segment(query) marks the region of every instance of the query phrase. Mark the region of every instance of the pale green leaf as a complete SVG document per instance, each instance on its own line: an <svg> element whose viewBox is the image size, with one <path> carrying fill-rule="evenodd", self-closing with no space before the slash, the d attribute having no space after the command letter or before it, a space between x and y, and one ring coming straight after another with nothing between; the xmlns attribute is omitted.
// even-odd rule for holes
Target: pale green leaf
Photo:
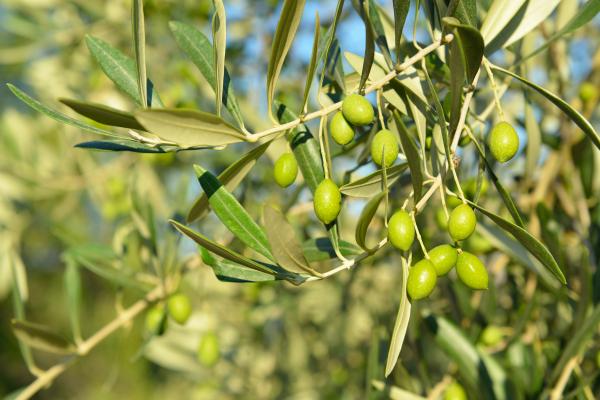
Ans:
<svg viewBox="0 0 600 400"><path fill-rule="evenodd" d="M147 78L145 52L145 27L143 5L143 0L132 0L132 22L133 38L135 54L138 83L139 98L143 107L148 107Z"/></svg>
<svg viewBox="0 0 600 400"><path fill-rule="evenodd" d="M320 29L320 22L318 13L316 13L315 20L315 24L314 37L311 57L307 73L304 92L303 96L302 109L301 107L302 112L306 112L308 103L310 90L314 76L320 56L319 51Z"/></svg>
<svg viewBox="0 0 600 400"><path fill-rule="evenodd" d="M402 278L399 307L390 342L387 358L385 372L386 378L392 372L400 355L410 318L411 308L411 304L407 295L407 285L409 269L407 261L403 259L402 262Z"/></svg>
<svg viewBox="0 0 600 400"><path fill-rule="evenodd" d="M421 196L423 184L423 173L421 167L422 163L419 155L419 151L410 136L398 112L396 110L393 114L396 128L397 128L400 138L401 145L409 166L413 187L413 191L415 202L418 202Z"/></svg>
<svg viewBox="0 0 600 400"><path fill-rule="evenodd" d="M522 6L527 0L494 0L488 11L483 21L480 31L483 38L486 44L490 43L508 24Z"/></svg>
<svg viewBox="0 0 600 400"><path fill-rule="evenodd" d="M329 238L322 237L320 238L315 238L309 239L302 244L303 252L308 262L326 261L337 257L334 247ZM346 257L352 257L361 253L361 249L357 246L351 243L341 240L339 242L339 252Z"/></svg>
<svg viewBox="0 0 600 400"><path fill-rule="evenodd" d="M358 219L357 225L355 231L355 240L358 245L367 252L371 251L373 250L366 245L366 236L368 229L368 227L372 220L375 215L379 205L387 193L382 191L372 197L367 203L364 207Z"/></svg>
<svg viewBox="0 0 600 400"><path fill-rule="evenodd" d="M381 190L382 174L382 170L378 170L368 175L348 183L340 187L340 190L343 194L354 197L371 197L375 193ZM392 186L398 179L403 172L407 169L408 165L407 163L398 164L386 169L387 175L388 187Z"/></svg>
<svg viewBox="0 0 600 400"><path fill-rule="evenodd" d="M69 318L73 335L76 341L81 340L80 316L81 304L81 281L79 267L75 261L71 257L66 257L65 260L66 267L64 277L65 288L69 313Z"/></svg>

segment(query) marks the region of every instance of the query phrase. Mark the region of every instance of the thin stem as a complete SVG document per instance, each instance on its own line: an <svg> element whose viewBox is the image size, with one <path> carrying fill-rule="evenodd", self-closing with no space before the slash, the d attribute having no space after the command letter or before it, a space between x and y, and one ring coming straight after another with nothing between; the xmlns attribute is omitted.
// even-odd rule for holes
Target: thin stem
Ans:
<svg viewBox="0 0 600 400"><path fill-rule="evenodd" d="M415 231L416 236L424 255L426 259L429 259L429 256L425 246L422 239L419 228L418 228L417 224L414 209L410 214L413 224Z"/></svg>
<svg viewBox="0 0 600 400"><path fill-rule="evenodd" d="M490 81L491 86L494 98L494 100L498 113L499 117L503 122L505 118L503 110L501 105L500 100L498 93L498 88L495 81L494 76L487 58L483 57L483 64L486 70L486 72Z"/></svg>
<svg viewBox="0 0 600 400"><path fill-rule="evenodd" d="M386 129L385 123L384 116L383 118L382 103L383 105L382 98L382 90L381 88L377 90L376 102L377 101L378 114L380 123L382 129Z"/></svg>

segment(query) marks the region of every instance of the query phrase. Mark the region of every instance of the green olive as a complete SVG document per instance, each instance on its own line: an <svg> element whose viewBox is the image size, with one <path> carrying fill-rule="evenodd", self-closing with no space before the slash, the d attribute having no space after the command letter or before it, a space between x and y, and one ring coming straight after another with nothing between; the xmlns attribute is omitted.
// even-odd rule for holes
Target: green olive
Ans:
<svg viewBox="0 0 600 400"><path fill-rule="evenodd" d="M296 179L298 171L298 165L294 155L290 152L282 154L275 163L274 168L274 178L278 185L284 188L290 186Z"/></svg>
<svg viewBox="0 0 600 400"><path fill-rule="evenodd" d="M462 247L468 251L475 254L484 254L494 249L493 245L484 237L476 231L464 242L463 241Z"/></svg>
<svg viewBox="0 0 600 400"><path fill-rule="evenodd" d="M464 203L457 197L452 195L450 195L446 197L446 203L450 208L454 208Z"/></svg>
<svg viewBox="0 0 600 400"><path fill-rule="evenodd" d="M587 103L595 99L598 95L598 87L592 83L590 82L584 82L580 85L579 90L579 96L582 101L586 103Z"/></svg>
<svg viewBox="0 0 600 400"><path fill-rule="evenodd" d="M453 210L450 214L448 222L448 230L451 236L454 241L461 241L467 239L472 234L475 229L477 221L475 214L469 205L465 204L462 204L453 209Z"/></svg>
<svg viewBox="0 0 600 400"><path fill-rule="evenodd" d="M324 179L318 186L314 194L314 209L317 216L324 224L328 224L334 221L337 217L341 209L341 194L336 184L330 179Z"/></svg>
<svg viewBox="0 0 600 400"><path fill-rule="evenodd" d="M329 127L330 133L335 142L341 145L345 145L352 141L354 137L354 130L353 128L344 117L342 112L337 112L331 120Z"/></svg>
<svg viewBox="0 0 600 400"><path fill-rule="evenodd" d="M501 342L504 336L503 330L494 325L488 325L482 332L479 340L483 345L488 346L494 346Z"/></svg>
<svg viewBox="0 0 600 400"><path fill-rule="evenodd" d="M385 162L385 166L388 167L392 165L398 157L399 147L396 135L387 129L381 129L374 137L371 143L371 157L376 164L380 166Z"/></svg>
<svg viewBox="0 0 600 400"><path fill-rule="evenodd" d="M170 315L177 323L181 324L185 324L191 315L192 309L191 303L189 297L183 294L179 293L171 296L168 300L167 305L168 311Z"/></svg>
<svg viewBox="0 0 600 400"><path fill-rule="evenodd" d="M459 278L464 284L473 289L488 289L488 274L482 262L474 255L468 252L464 251L458 255L456 266L457 274Z"/></svg>
<svg viewBox="0 0 600 400"><path fill-rule="evenodd" d="M415 234L415 228L411 217L408 212L401 210L394 213L390 219L388 225L388 238L392 245L399 249L406 251L410 248L414 240Z"/></svg>
<svg viewBox="0 0 600 400"><path fill-rule="evenodd" d="M453 268L457 261L458 253L456 248L448 244L444 244L435 247L428 252L429 258L436 270L437 276L441 276L445 275Z"/></svg>
<svg viewBox="0 0 600 400"><path fill-rule="evenodd" d="M499 122L492 130L489 135L488 142L492 154L499 162L503 163L508 161L514 157L518 150L519 146L519 137L513 126L506 122Z"/></svg>
<svg viewBox="0 0 600 400"><path fill-rule="evenodd" d="M436 211L435 216L436 223L438 227L442 230L447 230L448 224L448 218L443 208L439 207Z"/></svg>
<svg viewBox="0 0 600 400"><path fill-rule="evenodd" d="M455 381L450 384L446 389L444 393L444 400L467 400L468 398L466 393L464 389L460 384Z"/></svg>
<svg viewBox="0 0 600 400"><path fill-rule="evenodd" d="M212 332L206 332L202 337L199 344L197 352L197 357L199 362L203 365L209 367L214 365L219 360L220 356L219 340L216 334Z"/></svg>
<svg viewBox="0 0 600 400"><path fill-rule="evenodd" d="M469 200L473 200L476 193L477 185L477 180L478 179L474 178L469 179L461 185L465 195ZM481 183L480 192L480 197L486 194L488 187L488 183L486 179L482 179Z"/></svg>
<svg viewBox="0 0 600 400"><path fill-rule="evenodd" d="M413 266L410 269L407 282L407 293L412 300L419 300L428 297L431 293L436 285L437 277L436 271L434 265L428 259L422 259Z"/></svg>
<svg viewBox="0 0 600 400"><path fill-rule="evenodd" d="M157 304L152 307L146 312L145 321L145 327L147 332L153 335L162 335L166 331L168 324L168 320L166 317L165 308L163 304Z"/></svg>
<svg viewBox="0 0 600 400"><path fill-rule="evenodd" d="M459 140L459 146L461 147L465 147L469 144L470 144L472 140L470 136L465 132L464 131Z"/></svg>
<svg viewBox="0 0 600 400"><path fill-rule="evenodd" d="M351 124L355 126L361 126L370 124L374 118L374 109L370 102L363 96L356 94L351 94L344 99L342 103L342 113L346 120Z"/></svg>

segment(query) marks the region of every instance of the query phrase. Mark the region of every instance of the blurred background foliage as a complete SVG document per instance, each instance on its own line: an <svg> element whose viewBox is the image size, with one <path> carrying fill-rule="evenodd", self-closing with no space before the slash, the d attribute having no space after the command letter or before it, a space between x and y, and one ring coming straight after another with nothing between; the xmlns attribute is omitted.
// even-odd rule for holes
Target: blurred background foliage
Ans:
<svg viewBox="0 0 600 400"><path fill-rule="evenodd" d="M177 270L192 254L196 266L181 283L181 290L192 298L194 313L185 327L172 323L164 336L150 340L144 335L143 317L111 337L37 396L41 398L149 399L384 398L389 394L370 389L370 379L380 379L399 300L400 257L392 251L383 252L351 271L299 287L281 283L230 284L218 281L210 269L200 264L195 246L169 229L167 218L183 218L200 190L190 165L197 162L217 174L247 150L238 144L223 151L198 151L154 155L90 152L72 146L94 136L56 122L21 105L3 83L0 92L0 393L8 394L33 380L8 322L19 312L9 296L16 286L24 300L26 319L45 324L70 338L70 308L64 281L68 263L81 265L81 328L83 338L94 333L144 292L133 286L116 284L123 276L151 286L163 275ZM400 360L388 383L418 393L425 393L448 376L462 376L431 315L443 317L462 329L469 343L494 356L524 396L531 399L553 380L550 376L574 334L579 332L599 298L597 252L600 247L599 153L547 103L535 101L531 106L544 143L536 170L545 171L549 161L556 165L554 176L527 170L523 161L516 161L500 175L526 212L532 233L544 239L564 270L570 285L562 290L546 275L535 274L538 264L491 226L484 224L467 247L484 258L492 279L489 291L472 293L454 279L443 279L431 299L414 304L409 329ZM84 34L96 36L132 55L129 0L3 0L0 6L0 82L9 82L70 114L54 100L60 97L88 100L127 110L133 106L104 75L85 47ZM178 48L167 26L171 19L194 24L210 36L211 0L153 0L145 2L148 69L164 103L172 107L191 107L214 112L214 94L199 72ZM248 125L255 130L267 128L264 80L271 40L280 9L277 1L227 1L228 25L227 63ZM600 84L599 18L535 58L528 76L560 95L599 126L597 98L584 104L577 96L581 81ZM307 190L277 188L271 177L272 162L287 146L276 142L235 192L252 215L259 216L262 203L274 202L290 208L288 216L306 238L317 229L311 222L312 206ZM316 9L324 26L332 19L336 2L307 1L304 17L279 84L279 98L298 108L309 58ZM581 343L582 358L566 391L570 398L582 398L598 392L598 329L596 323ZM362 54L364 30L360 17L347 5L338 32L342 50ZM532 47L576 12L578 1L564 1L555 14L527 37ZM439 204L435 202L418 218L427 244L448 241L436 220ZM505 114L525 133L524 92L517 86L504 97ZM202 232L241 251L242 247L211 214L199 225ZM353 238L357 214L365 202L354 200L341 212L342 237ZM476 175L477 160L465 152L460 174L466 178ZM356 153L336 160L338 177L354 165ZM61 358L36 351L36 366L46 368ZM475 108L481 111L492 97L485 85ZM105 265L117 276L107 280L92 271ZM492 58L498 65L511 57L503 51ZM401 200L407 194L406 185L392 195ZM381 218L371 225L374 235L381 231ZM488 204L500 204L490 188ZM417 33L426 42L426 30L421 26ZM392 2L378 2L389 12ZM486 11L489 1L481 1L481 9ZM561 164L572 159L571 170ZM468 387L472 399L480 394Z"/></svg>

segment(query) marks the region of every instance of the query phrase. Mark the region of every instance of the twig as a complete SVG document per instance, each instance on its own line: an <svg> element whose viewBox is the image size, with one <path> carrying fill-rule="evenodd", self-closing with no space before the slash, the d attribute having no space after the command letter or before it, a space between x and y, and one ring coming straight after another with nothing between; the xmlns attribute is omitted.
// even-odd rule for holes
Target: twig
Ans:
<svg viewBox="0 0 600 400"><path fill-rule="evenodd" d="M559 377L556 384L550 393L550 400L558 400L560 399L565 388L575 367L579 364L579 357L580 356L576 355L569 360L565 366Z"/></svg>

